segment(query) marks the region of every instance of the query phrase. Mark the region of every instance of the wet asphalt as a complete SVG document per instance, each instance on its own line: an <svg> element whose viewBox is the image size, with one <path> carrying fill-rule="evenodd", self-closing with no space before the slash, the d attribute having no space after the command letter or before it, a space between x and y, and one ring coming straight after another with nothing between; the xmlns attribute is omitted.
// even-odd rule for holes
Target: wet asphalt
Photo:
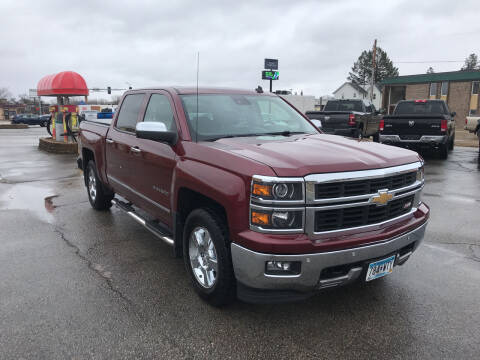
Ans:
<svg viewBox="0 0 480 360"><path fill-rule="evenodd" d="M96 212L90 207L80 171L76 169L75 156L48 154L37 150L38 138L45 135L45 128L32 127L25 130L0 130L0 359L179 358L272 359L328 358L381 359L480 359L480 165L477 149L457 147L447 161L426 157L426 182L423 199L431 208L431 218L424 243L407 263L385 278L366 284L359 283L319 294L301 303L274 305L252 305L239 302L222 309L212 308L198 298L189 283L182 260L173 258L171 250L119 210Z"/></svg>

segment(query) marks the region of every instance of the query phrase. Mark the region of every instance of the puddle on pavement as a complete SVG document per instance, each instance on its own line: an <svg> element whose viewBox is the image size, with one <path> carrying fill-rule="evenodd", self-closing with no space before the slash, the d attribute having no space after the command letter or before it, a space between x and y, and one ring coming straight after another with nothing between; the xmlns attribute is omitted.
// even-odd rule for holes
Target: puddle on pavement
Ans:
<svg viewBox="0 0 480 360"><path fill-rule="evenodd" d="M24 210L33 212L39 218L51 224L54 220L53 213L56 207L53 203L54 198L58 197L58 195L54 194L51 188L37 185L25 184L14 184L16 185L9 186L6 191L0 194L0 210Z"/></svg>

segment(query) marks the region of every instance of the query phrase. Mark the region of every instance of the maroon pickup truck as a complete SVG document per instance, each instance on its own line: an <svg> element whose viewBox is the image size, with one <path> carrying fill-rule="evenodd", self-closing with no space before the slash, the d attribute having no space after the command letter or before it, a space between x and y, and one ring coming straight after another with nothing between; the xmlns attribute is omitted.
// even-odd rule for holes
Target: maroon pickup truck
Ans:
<svg viewBox="0 0 480 360"><path fill-rule="evenodd" d="M143 226L172 247L176 256L183 256L187 271L198 294L213 305L224 305L236 298L250 302L279 302L303 299L319 290L346 284L358 279L369 281L388 274L408 259L423 239L430 209L421 201L420 194L424 185L423 160L414 152L380 144L323 134L302 114L277 95L239 90L177 88L129 90L122 97L119 109L110 124L85 121L81 122L79 167L83 169L89 200L94 209L105 210L115 204Z"/></svg>

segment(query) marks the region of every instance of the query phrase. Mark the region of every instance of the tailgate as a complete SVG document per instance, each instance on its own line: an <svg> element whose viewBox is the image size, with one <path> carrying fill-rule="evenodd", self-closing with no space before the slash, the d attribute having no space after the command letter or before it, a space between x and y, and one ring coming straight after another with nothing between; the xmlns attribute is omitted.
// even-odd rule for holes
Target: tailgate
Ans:
<svg viewBox="0 0 480 360"><path fill-rule="evenodd" d="M423 135L445 135L441 130L441 121L445 119L439 115L396 115L392 116L384 116L384 129L381 134L390 135L400 135L401 138L407 140L417 140Z"/></svg>
<svg viewBox="0 0 480 360"><path fill-rule="evenodd" d="M351 112L335 111L329 112L322 112L310 113L306 115L311 119L317 119L321 121L323 130L328 129L348 129L352 127L348 125L349 114L350 116Z"/></svg>

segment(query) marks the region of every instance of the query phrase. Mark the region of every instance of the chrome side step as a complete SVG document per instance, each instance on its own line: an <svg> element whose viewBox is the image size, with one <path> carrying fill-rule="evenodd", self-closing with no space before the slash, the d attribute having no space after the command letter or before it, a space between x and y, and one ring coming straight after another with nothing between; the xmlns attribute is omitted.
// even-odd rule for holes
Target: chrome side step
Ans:
<svg viewBox="0 0 480 360"><path fill-rule="evenodd" d="M140 224L157 237L164 241L167 245L174 246L174 240L168 235L158 226L154 223L144 218L135 212L134 208L129 204L121 201L117 198L112 199L112 203L131 217Z"/></svg>

